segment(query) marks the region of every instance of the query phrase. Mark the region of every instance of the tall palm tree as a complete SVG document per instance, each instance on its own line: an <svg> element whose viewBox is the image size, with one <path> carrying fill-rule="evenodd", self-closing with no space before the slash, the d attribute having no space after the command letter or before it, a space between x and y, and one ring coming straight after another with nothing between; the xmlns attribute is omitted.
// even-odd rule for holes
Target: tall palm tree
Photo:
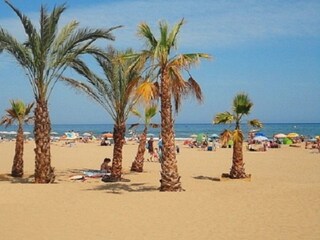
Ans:
<svg viewBox="0 0 320 240"><path fill-rule="evenodd" d="M188 70L194 65L200 61L200 58L211 58L208 54L201 53L179 54L171 54L177 47L177 37L181 27L184 23L183 19L175 25L169 33L169 28L167 23L162 20L159 24L160 36L158 40L152 32L148 24L143 23L138 26L138 35L145 40L147 47L140 55L140 58L149 62L148 67L151 72L158 74L160 81L158 85L161 102L161 134L163 141L163 153L161 167L161 181L160 191L181 191L182 189L176 161L174 135L174 123L172 113L172 107L173 103L177 113L179 111L183 95L193 94L201 102L202 96L201 88L191 76ZM190 76L187 81L181 73L185 70Z"/></svg>
<svg viewBox="0 0 320 240"><path fill-rule="evenodd" d="M138 100L139 96L134 94L135 92L135 88L140 79L140 73L141 69L140 65L137 65L136 59L123 57L124 55L133 54L131 49L124 52L117 51L111 47L109 47L106 53L107 58L96 56L95 58L99 64L103 71L105 77L101 78L94 73L81 61L79 61L73 65L73 68L81 75L85 77L84 81L62 76L62 80L76 89L81 91L88 95L102 106L112 118L114 122L114 127L113 131L114 143L113 157L111 175L110 181L120 181L122 172L122 151L126 129L126 121L135 104Z"/></svg>
<svg viewBox="0 0 320 240"><path fill-rule="evenodd" d="M54 170L51 166L50 139L51 125L48 108L48 100L55 84L68 66L72 65L76 58L84 54L97 54L97 49L91 45L98 39L105 39L112 40L114 39L111 33L112 30L119 27L107 29L99 29L79 28L79 23L74 20L65 25L58 32L58 25L61 14L66 10L65 5L57 6L49 14L45 7L41 7L40 14L39 31L28 17L23 14L8 1L5 1L16 14L20 20L26 34L27 39L23 42L18 41L6 30L0 27L0 51L6 52L15 58L20 66L24 69L34 94L36 106L34 111L35 119L34 133L36 146L34 150L35 152L35 183L49 183L54 181Z"/></svg>
<svg viewBox="0 0 320 240"><path fill-rule="evenodd" d="M244 138L240 126L241 120L244 115L249 115L252 108L253 104L247 94L243 93L238 93L233 100L232 112L224 112L216 114L214 121L215 124L226 123L235 123L235 129L233 132L233 139L234 143L233 148L233 159L232 166L230 172L229 177L235 179L248 177L245 172L243 157L243 140ZM252 126L261 128L262 124L257 118L248 122Z"/></svg>
<svg viewBox="0 0 320 240"><path fill-rule="evenodd" d="M14 177L22 177L24 173L23 169L24 163L23 159L24 141L24 134L23 127L24 123L30 122L33 118L32 116L29 116L33 107L34 103L26 105L23 101L17 100L10 100L11 108L6 110L6 115L2 119L0 123L1 125L5 124L5 128L17 122L18 124L18 129L16 138L15 153L12 167L11 174Z"/></svg>
<svg viewBox="0 0 320 240"><path fill-rule="evenodd" d="M144 129L141 135L140 134L138 149L135 159L132 163L131 170L132 171L139 172L143 172L144 156L146 148L146 144L148 128L151 127L158 127L158 124L152 123L151 124L151 119L156 115L157 111L157 106L155 105L150 105L152 106L147 106L145 109L144 116L143 121L144 119ZM142 118L141 114L137 111L135 109L132 113L140 118Z"/></svg>

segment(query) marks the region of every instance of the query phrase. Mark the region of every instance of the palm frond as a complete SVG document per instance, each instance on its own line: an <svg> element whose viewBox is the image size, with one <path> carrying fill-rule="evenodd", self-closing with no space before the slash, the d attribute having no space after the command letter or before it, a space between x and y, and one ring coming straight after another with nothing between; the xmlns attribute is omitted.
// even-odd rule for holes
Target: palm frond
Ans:
<svg viewBox="0 0 320 240"><path fill-rule="evenodd" d="M138 110L139 109L133 108L131 109L131 113L135 116L139 118L143 117L142 116Z"/></svg>
<svg viewBox="0 0 320 240"><path fill-rule="evenodd" d="M258 119L253 119L249 121L248 120L248 124L251 126L259 128L262 128L263 126L262 122Z"/></svg>
<svg viewBox="0 0 320 240"><path fill-rule="evenodd" d="M47 55L50 50L52 45L55 40L58 27L58 23L61 15L65 10L66 9L65 4L60 6L54 7L54 8L50 15L48 14L47 9L43 6L41 7L40 16L40 36L42 44L41 45L41 51L43 55Z"/></svg>
<svg viewBox="0 0 320 240"><path fill-rule="evenodd" d="M60 48L70 37L74 32L79 25L79 22L75 21L77 20L73 20L71 21L65 25L64 25L55 39L52 45L53 51L52 53L57 53L57 52ZM54 56L55 56L55 54L51 54Z"/></svg>
<svg viewBox="0 0 320 240"><path fill-rule="evenodd" d="M181 21L177 23L173 28L170 33L168 37L168 40L167 41L169 46L172 47L176 47L176 45L177 39L176 39L181 27L185 23L184 18L180 20Z"/></svg>
<svg viewBox="0 0 320 240"><path fill-rule="evenodd" d="M19 18L21 22L28 37L27 45L31 48L33 55L38 57L33 59L37 60L39 56L40 58L40 46L41 42L40 37L36 30L31 21L28 17L23 14L9 2L10 1L5 0L5 2L16 14Z"/></svg>
<svg viewBox="0 0 320 240"><path fill-rule="evenodd" d="M242 142L244 137L242 131L239 129L235 129L237 130L234 130L233 134L233 138L234 142Z"/></svg>
<svg viewBox="0 0 320 240"><path fill-rule="evenodd" d="M247 115L249 114L251 109L253 105L253 104L249 98L247 94L243 93L240 93L236 95L233 101L233 111L237 114L243 115Z"/></svg>
<svg viewBox="0 0 320 240"><path fill-rule="evenodd" d="M190 69L192 65L193 66L199 63L201 58L206 59L211 59L211 55L203 53L189 53L185 54L181 54L177 56L176 56L171 60L169 64L171 65L178 66L182 69L182 68L186 69Z"/></svg>
<svg viewBox="0 0 320 240"><path fill-rule="evenodd" d="M158 44L156 39L152 33L150 28L148 24L146 23L140 23L138 27L138 36L142 37L146 40L146 44L154 49L157 45Z"/></svg>
<svg viewBox="0 0 320 240"><path fill-rule="evenodd" d="M214 121L214 124L228 123L232 123L234 120L234 116L229 112L221 112L223 113L218 113L214 118L213 123Z"/></svg>
<svg viewBox="0 0 320 240"><path fill-rule="evenodd" d="M225 146L230 139L232 139L233 135L233 132L227 129L226 129L220 134L220 138L222 146Z"/></svg>
<svg viewBox="0 0 320 240"><path fill-rule="evenodd" d="M139 85L136 90L136 93L134 94L138 95L143 102L147 103L157 98L158 97L157 93L158 94L157 88L155 84L149 81L145 81L140 84Z"/></svg>
<svg viewBox="0 0 320 240"><path fill-rule="evenodd" d="M157 106L155 105L150 105L152 106L147 106L145 109L145 120L146 124L148 124L149 125L151 120L157 113Z"/></svg>
<svg viewBox="0 0 320 240"><path fill-rule="evenodd" d="M25 66L27 69L30 75L33 76L35 71L34 65L32 63L33 59L29 52L27 47L20 43L11 35L4 29L0 27L0 42L1 50L6 52L14 57L21 66Z"/></svg>
<svg viewBox="0 0 320 240"><path fill-rule="evenodd" d="M203 101L203 97L201 88L199 84L191 77L189 77L188 82L188 88L196 98L199 102L202 102Z"/></svg>

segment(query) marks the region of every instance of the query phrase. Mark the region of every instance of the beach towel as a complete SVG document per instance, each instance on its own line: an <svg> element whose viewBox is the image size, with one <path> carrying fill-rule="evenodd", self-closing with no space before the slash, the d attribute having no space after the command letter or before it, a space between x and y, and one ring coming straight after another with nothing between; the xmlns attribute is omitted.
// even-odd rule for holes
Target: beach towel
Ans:
<svg viewBox="0 0 320 240"><path fill-rule="evenodd" d="M96 170L85 170L87 171L83 171L83 174L88 177L95 178L97 178L102 177L107 175L111 175L111 173L107 173L106 171Z"/></svg>

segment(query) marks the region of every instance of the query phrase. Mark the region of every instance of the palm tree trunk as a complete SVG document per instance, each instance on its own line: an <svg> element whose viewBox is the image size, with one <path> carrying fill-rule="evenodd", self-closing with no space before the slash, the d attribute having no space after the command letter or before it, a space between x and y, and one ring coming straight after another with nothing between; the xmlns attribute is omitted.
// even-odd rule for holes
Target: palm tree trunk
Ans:
<svg viewBox="0 0 320 240"><path fill-rule="evenodd" d="M242 150L243 144L243 140L236 140L238 141L234 141L233 152L233 160L232 167L230 171L230 178L234 179L245 178L248 176L245 173L245 171L243 159L243 148Z"/></svg>
<svg viewBox="0 0 320 240"><path fill-rule="evenodd" d="M122 170L122 151L124 143L124 139L126 128L124 121L120 124L115 124L113 134L114 140L113 159L112 164L111 177L111 181L119 181L121 180Z"/></svg>
<svg viewBox="0 0 320 240"><path fill-rule="evenodd" d="M47 101L38 99L37 104L35 110L35 122L34 131L36 148L34 149L35 153L35 183L50 183L54 182L55 177L54 172L54 168L51 167L50 143L51 122L50 121L48 109L47 105Z"/></svg>
<svg viewBox="0 0 320 240"><path fill-rule="evenodd" d="M19 125L16 139L15 152L14 159L11 174L14 177L22 177L24 172L23 171L23 164L24 166L23 157L24 144L23 129L20 123Z"/></svg>
<svg viewBox="0 0 320 240"><path fill-rule="evenodd" d="M145 127L143 132L140 136L139 146L138 147L138 151L134 161L133 162L131 167L131 171L139 172L143 172L144 156L146 148L146 143L147 127Z"/></svg>
<svg viewBox="0 0 320 240"><path fill-rule="evenodd" d="M160 191L182 191L178 170L175 152L174 134L174 130L172 114L171 93L169 87L170 83L166 71L163 71L161 75L161 135L163 143L163 152L161 164L161 170Z"/></svg>

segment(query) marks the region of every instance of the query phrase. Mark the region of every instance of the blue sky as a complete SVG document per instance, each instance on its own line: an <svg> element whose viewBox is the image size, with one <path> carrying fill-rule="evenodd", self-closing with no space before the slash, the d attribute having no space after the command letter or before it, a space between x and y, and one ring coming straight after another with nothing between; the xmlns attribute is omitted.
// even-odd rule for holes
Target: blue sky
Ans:
<svg viewBox="0 0 320 240"><path fill-rule="evenodd" d="M239 92L247 92L254 103L254 108L249 118L258 118L263 122L320 122L320 1L279 1L274 0L264 1L247 0L242 1L188 0L120 0L116 1L52 0L38 1L13 0L10 2L37 22L40 5L44 3L49 9L56 4L67 3L68 8L61 19L62 25L76 18L82 26L97 27L109 27L120 25L125 26L113 32L117 41L109 43L120 49L131 47L137 50L142 49L143 43L136 35L137 25L142 22L147 22L152 28L154 33L157 33L159 20L166 20L172 25L185 17L186 23L181 29L178 52L204 52L213 55L213 60L203 61L190 72L201 85L204 95L204 103L200 105L191 99L185 99L181 111L176 117L176 123L210 123L216 113L229 110L234 96ZM49 106L52 123L112 123L111 119L101 107L84 95L78 93L62 84L57 84L50 99ZM2 54L0 58L0 116L8 108L10 99L21 99L27 102L33 101L32 91L22 69L12 59ZM19 39L23 39L24 34L17 18L4 1L0 1L0 25L8 30ZM128 122L136 122L135 118L130 118Z"/></svg>

